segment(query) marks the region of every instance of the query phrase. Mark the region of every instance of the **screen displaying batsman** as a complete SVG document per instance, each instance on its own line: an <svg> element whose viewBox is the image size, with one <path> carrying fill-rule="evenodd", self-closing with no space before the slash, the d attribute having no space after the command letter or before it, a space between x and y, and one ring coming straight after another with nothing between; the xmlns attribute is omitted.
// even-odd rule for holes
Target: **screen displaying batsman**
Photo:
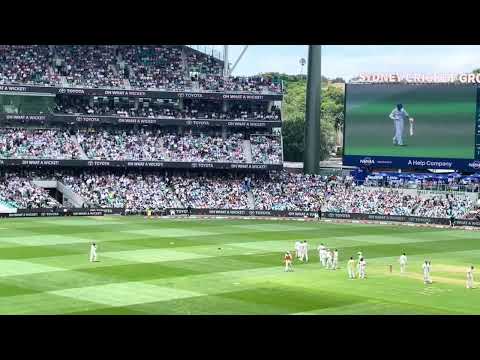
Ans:
<svg viewBox="0 0 480 360"><path fill-rule="evenodd" d="M404 124L405 119L408 119L410 124L410 136L413 136L413 129L414 119L409 117L409 115L406 111L402 104L397 104L395 108L392 111L389 116L394 122L394 132L393 143L394 145L405 146L403 142L403 138Z"/></svg>

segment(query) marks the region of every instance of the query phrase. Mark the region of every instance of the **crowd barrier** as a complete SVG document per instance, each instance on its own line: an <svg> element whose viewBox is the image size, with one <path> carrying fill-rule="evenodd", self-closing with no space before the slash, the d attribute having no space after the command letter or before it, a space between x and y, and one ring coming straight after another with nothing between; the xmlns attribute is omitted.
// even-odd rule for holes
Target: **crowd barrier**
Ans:
<svg viewBox="0 0 480 360"><path fill-rule="evenodd" d="M32 217L46 217L69 216L103 216L106 214L124 214L125 212L123 208L47 208L39 208L35 209L17 209L17 211L12 213L0 213L0 217L7 218Z"/></svg>
<svg viewBox="0 0 480 360"><path fill-rule="evenodd" d="M197 209L175 208L166 208L159 211L152 211L152 216L172 216L183 215L204 216L226 216L257 217L275 217L298 218L317 218L319 213L315 211L296 211L264 210L232 209ZM79 208L73 209L59 208L57 209L19 209L16 213L0 214L0 217L35 217L58 216L92 216L115 215L146 215L146 211L133 211L122 208ZM412 216L369 214L347 213L321 212L321 219L364 221L380 221L425 224L446 225L450 225L450 219L446 218L432 218ZM455 219L455 225L459 226L480 227L480 220L472 219Z"/></svg>

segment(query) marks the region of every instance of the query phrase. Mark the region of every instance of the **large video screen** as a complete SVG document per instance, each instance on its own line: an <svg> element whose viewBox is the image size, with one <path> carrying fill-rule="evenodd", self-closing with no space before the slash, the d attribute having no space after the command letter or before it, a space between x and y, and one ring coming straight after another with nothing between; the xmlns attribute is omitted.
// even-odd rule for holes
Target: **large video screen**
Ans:
<svg viewBox="0 0 480 360"><path fill-rule="evenodd" d="M404 168L442 168L455 169L480 168L480 163L475 162L480 153L477 148L477 138L479 118L478 110L480 99L477 85L436 84L348 84L346 88L344 139L344 165Z"/></svg>

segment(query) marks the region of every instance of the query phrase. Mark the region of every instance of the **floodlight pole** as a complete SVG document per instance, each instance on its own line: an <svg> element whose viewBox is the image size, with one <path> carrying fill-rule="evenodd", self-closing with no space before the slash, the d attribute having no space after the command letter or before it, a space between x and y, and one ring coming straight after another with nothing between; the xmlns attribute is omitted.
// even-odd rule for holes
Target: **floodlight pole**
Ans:
<svg viewBox="0 0 480 360"><path fill-rule="evenodd" d="M308 55L306 106L305 133L304 138L304 174L319 174L320 166L319 167L320 157L320 129L321 107L321 45L310 45Z"/></svg>
<svg viewBox="0 0 480 360"><path fill-rule="evenodd" d="M224 77L228 77L229 75L229 64L228 49L228 45L224 45L224 57L223 55L224 66L223 73Z"/></svg>

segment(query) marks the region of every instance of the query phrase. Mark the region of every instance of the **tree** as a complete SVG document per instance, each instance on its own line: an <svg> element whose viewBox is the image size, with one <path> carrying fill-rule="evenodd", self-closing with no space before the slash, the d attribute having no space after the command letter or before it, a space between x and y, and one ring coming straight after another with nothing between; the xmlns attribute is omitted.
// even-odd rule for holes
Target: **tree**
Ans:
<svg viewBox="0 0 480 360"><path fill-rule="evenodd" d="M480 72L480 68L473 70L472 73L479 74Z"/></svg>
<svg viewBox="0 0 480 360"><path fill-rule="evenodd" d="M287 161L303 161L304 145L305 114L306 112L306 76L291 76L283 74L278 74L279 78L284 79L284 83L286 90L282 107L282 116L284 121L283 130L283 136L284 158ZM320 159L328 158L329 154L334 150L336 143L336 134L342 129L344 118L343 114L344 96L344 88L330 84L328 79L322 77L322 98L321 111L322 123L320 129ZM266 73L261 76L269 76Z"/></svg>
<svg viewBox="0 0 480 360"><path fill-rule="evenodd" d="M305 123L304 118L296 118L291 120L284 122L282 130L283 138L283 153L285 161L290 161L299 162L303 161L304 149L304 135Z"/></svg>

